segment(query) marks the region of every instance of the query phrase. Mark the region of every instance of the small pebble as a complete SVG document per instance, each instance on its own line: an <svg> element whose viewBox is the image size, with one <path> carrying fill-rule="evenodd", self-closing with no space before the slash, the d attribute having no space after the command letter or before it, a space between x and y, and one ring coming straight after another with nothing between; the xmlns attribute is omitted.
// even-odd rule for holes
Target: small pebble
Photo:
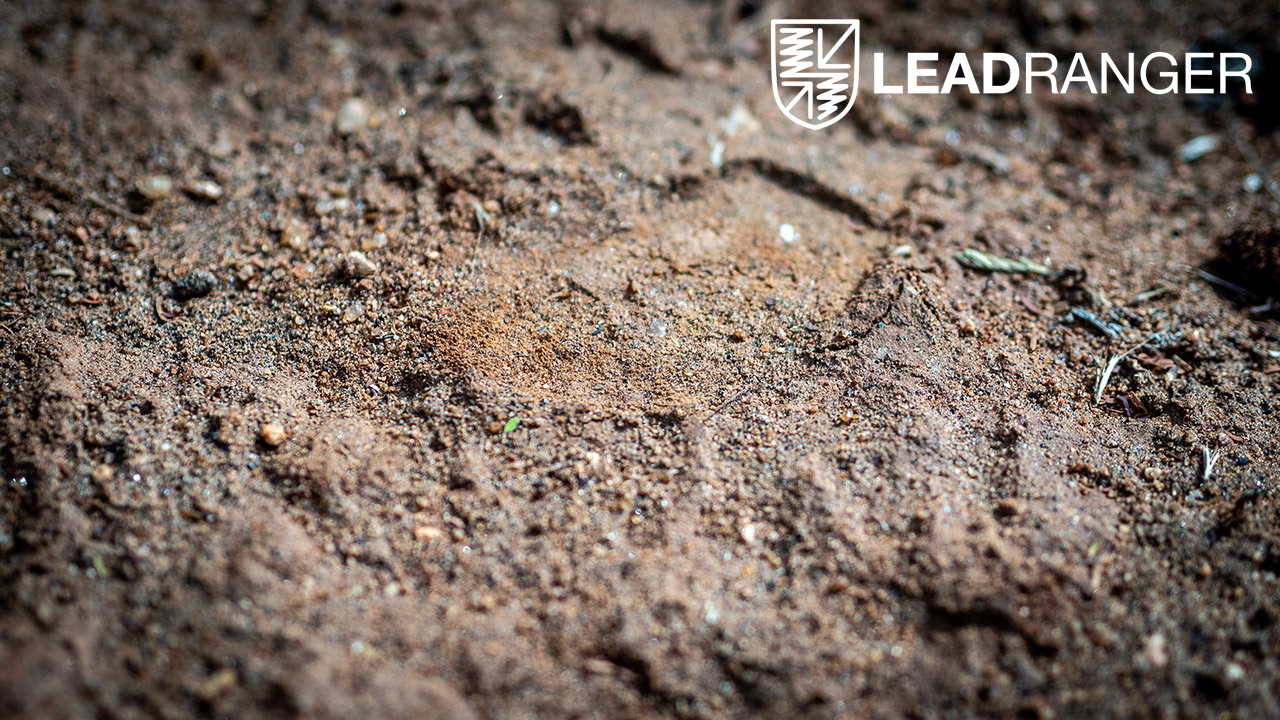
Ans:
<svg viewBox="0 0 1280 720"><path fill-rule="evenodd" d="M440 538L444 536L444 532L440 529L436 527L428 525L422 525L414 528L414 535L416 539L429 542Z"/></svg>
<svg viewBox="0 0 1280 720"><path fill-rule="evenodd" d="M211 146L208 151L211 156L217 158L222 159L230 156L234 149L230 142L224 139L220 139Z"/></svg>
<svg viewBox="0 0 1280 720"><path fill-rule="evenodd" d="M342 271L347 277L355 279L369 277L373 275L377 272L377 267L362 251L352 251L343 256L341 262Z"/></svg>
<svg viewBox="0 0 1280 720"><path fill-rule="evenodd" d="M1155 668L1162 668L1168 665L1169 661L1166 641L1162 633L1157 632L1148 637L1145 643L1144 653L1148 662Z"/></svg>
<svg viewBox="0 0 1280 720"><path fill-rule="evenodd" d="M173 184L171 179L164 175L155 174L142 177L136 184L137 191L144 197L152 201L158 201L170 195L173 189Z"/></svg>
<svg viewBox="0 0 1280 720"><path fill-rule="evenodd" d="M304 223L295 218L291 218L285 222L281 232L281 243L287 247L297 250L302 250L307 248L311 238L311 229Z"/></svg>
<svg viewBox="0 0 1280 720"><path fill-rule="evenodd" d="M352 43L345 38L339 37L335 37L330 40L328 50L331 58L337 61L345 61L351 54L353 50Z"/></svg>
<svg viewBox="0 0 1280 720"><path fill-rule="evenodd" d="M779 225L779 238L785 243L792 243L796 238L796 231L793 225L787 223Z"/></svg>
<svg viewBox="0 0 1280 720"><path fill-rule="evenodd" d="M1248 193L1255 193L1262 189L1263 185L1263 179L1258 173L1251 173L1246 176L1243 183L1243 189Z"/></svg>
<svg viewBox="0 0 1280 720"><path fill-rule="evenodd" d="M202 269L194 269L172 283L172 294L174 298L181 301L199 297L209 294L217 285L217 278L211 273Z"/></svg>
<svg viewBox="0 0 1280 720"><path fill-rule="evenodd" d="M314 209L315 214L321 218L336 212L341 213L349 211L351 207L351 201L346 198L326 198L317 199Z"/></svg>
<svg viewBox="0 0 1280 720"><path fill-rule="evenodd" d="M369 111L367 105L360 98L351 98L342 105L335 121L335 130L342 135L349 135L367 126L369 121Z"/></svg>
<svg viewBox="0 0 1280 720"><path fill-rule="evenodd" d="M37 206L31 213L32 220L41 225L50 225L55 222L57 215L54 211L44 206Z"/></svg>
<svg viewBox="0 0 1280 720"><path fill-rule="evenodd" d="M386 234L380 232L366 237L361 240L361 250L368 252L369 251L385 248L388 243L388 238Z"/></svg>
<svg viewBox="0 0 1280 720"><path fill-rule="evenodd" d="M195 197L213 202L219 201L224 193L222 186L215 182L207 180L202 180L187 184L184 188L185 192Z"/></svg>
<svg viewBox="0 0 1280 720"><path fill-rule="evenodd" d="M347 323L353 323L357 321L365 315L364 305L360 302L355 302L346 308L343 314L343 321Z"/></svg>
<svg viewBox="0 0 1280 720"><path fill-rule="evenodd" d="M1206 134L1192 139L1182 145L1178 150L1178 155L1183 162L1191 163L1218 149L1220 145L1220 140L1218 136L1213 134Z"/></svg>
<svg viewBox="0 0 1280 720"><path fill-rule="evenodd" d="M283 426L274 422L267 422L262 425L260 431L260 436L264 443L271 447L277 447L284 443L287 438L287 434Z"/></svg>

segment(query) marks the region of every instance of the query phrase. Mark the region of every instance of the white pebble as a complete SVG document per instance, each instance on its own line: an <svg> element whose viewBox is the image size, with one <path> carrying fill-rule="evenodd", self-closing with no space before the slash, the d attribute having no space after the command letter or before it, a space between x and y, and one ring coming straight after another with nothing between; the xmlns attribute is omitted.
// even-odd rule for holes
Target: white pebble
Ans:
<svg viewBox="0 0 1280 720"><path fill-rule="evenodd" d="M786 223L782 223L779 228L779 238L785 243L792 243L796 238L797 233L793 225Z"/></svg>
<svg viewBox="0 0 1280 720"><path fill-rule="evenodd" d="M1206 134L1192 139L1181 146L1178 151L1178 155L1183 162L1190 163L1218 149L1220 142L1219 136L1212 134Z"/></svg>
<svg viewBox="0 0 1280 720"><path fill-rule="evenodd" d="M1252 194L1257 192L1263 188L1263 181L1260 175L1256 173L1251 173L1244 178L1243 187L1245 191Z"/></svg>
<svg viewBox="0 0 1280 720"><path fill-rule="evenodd" d="M172 180L168 176L158 174L145 176L138 181L136 186L139 193L149 200L156 201L165 198L172 192L173 186Z"/></svg>
<svg viewBox="0 0 1280 720"><path fill-rule="evenodd" d="M342 105L335 121L335 130L342 135L349 135L367 126L369 119L369 111L367 105L358 98L351 98Z"/></svg>
<svg viewBox="0 0 1280 720"><path fill-rule="evenodd" d="M287 247L297 250L304 250L308 245L311 238L311 232L308 226L295 218L291 218L285 222L281 232L281 243Z"/></svg>
<svg viewBox="0 0 1280 720"><path fill-rule="evenodd" d="M207 180L202 180L187 184L184 188L185 192L193 196L212 201L218 201L223 195L224 191L221 185L215 182Z"/></svg>
<svg viewBox="0 0 1280 720"><path fill-rule="evenodd" d="M317 216L322 217L335 213L344 213L350 209L351 205L351 201L347 198L322 198L316 202L314 210Z"/></svg>
<svg viewBox="0 0 1280 720"><path fill-rule="evenodd" d="M365 256L363 252L357 251L352 251L343 256L342 263L343 272L349 277L354 278L363 278L373 276L377 271L376 265Z"/></svg>
<svg viewBox="0 0 1280 720"><path fill-rule="evenodd" d="M343 318L344 322L349 323L355 322L364 316L365 312L364 305L360 302L355 302L346 308L343 314Z"/></svg>

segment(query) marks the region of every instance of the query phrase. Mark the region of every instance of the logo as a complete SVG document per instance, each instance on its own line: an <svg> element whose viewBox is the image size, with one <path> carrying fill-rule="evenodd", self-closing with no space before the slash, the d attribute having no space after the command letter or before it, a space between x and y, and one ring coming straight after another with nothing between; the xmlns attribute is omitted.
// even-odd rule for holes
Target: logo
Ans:
<svg viewBox="0 0 1280 720"><path fill-rule="evenodd" d="M784 114L799 125L814 130L822 129L839 121L849 112L856 96L858 85L858 58L860 24L858 20L773 20L771 24L771 46L773 90L776 102Z"/></svg>
<svg viewBox="0 0 1280 720"><path fill-rule="evenodd" d="M1072 54L1069 62L1055 53L1027 52L1020 57L1007 53L985 53L974 63L965 52L942 58L939 53L905 52L905 66L893 74L900 84L888 83L890 61L904 59L903 54L873 53L871 91L878 96L904 94L949 95L959 87L972 94L1005 94L1013 92L1065 94L1072 92L1105 95L1110 91L1134 94L1141 88L1154 95L1252 93L1254 58L1245 53L1186 52L1180 57L1158 50L1140 58L1134 52L1116 56L1103 52L1093 59L1080 52ZM859 74L860 20L777 19L771 22L772 86L777 105L788 118L807 129L817 130L833 125L849 113L857 94Z"/></svg>

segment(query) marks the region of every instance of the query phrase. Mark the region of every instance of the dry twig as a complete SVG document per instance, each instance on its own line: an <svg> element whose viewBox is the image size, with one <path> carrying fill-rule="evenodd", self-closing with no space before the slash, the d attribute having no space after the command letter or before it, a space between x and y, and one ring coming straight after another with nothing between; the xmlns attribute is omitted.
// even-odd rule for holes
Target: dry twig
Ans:
<svg viewBox="0 0 1280 720"><path fill-rule="evenodd" d="M1112 355L1100 371L1095 391L1095 404L1100 406L1102 396L1113 372L1118 365L1120 361L1129 355L1145 346L1160 335L1160 333L1154 333L1138 344L1121 353Z"/></svg>
<svg viewBox="0 0 1280 720"><path fill-rule="evenodd" d="M1202 481L1208 481L1212 476L1216 465L1222 454L1222 449L1212 450L1206 445L1201 447L1203 459L1202 462Z"/></svg>

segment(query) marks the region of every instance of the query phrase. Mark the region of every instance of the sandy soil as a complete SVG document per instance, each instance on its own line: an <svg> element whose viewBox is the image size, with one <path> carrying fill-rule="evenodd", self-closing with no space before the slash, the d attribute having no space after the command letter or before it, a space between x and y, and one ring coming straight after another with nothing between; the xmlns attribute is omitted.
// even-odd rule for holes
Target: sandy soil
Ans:
<svg viewBox="0 0 1280 720"><path fill-rule="evenodd" d="M1280 208L1266 184L1280 173L1280 16L1261 4L927 0L902 8L889 3L496 3L314 0L310 2L0 2L0 657L0 716L22 718L1276 717L1280 712L1280 413L1280 327L1267 299L1280 294ZM1191 42L1256 52L1255 97L1034 95L859 98L849 119L821 133L794 127L773 107L768 54L769 15L860 17L865 51L918 51L1183 52ZM1050 275L977 271L955 260L963 248L1048 264ZM1205 133L1219 137L1218 149L1188 163L1178 149ZM1096 403L1100 365L1146 341L1120 360Z"/></svg>

